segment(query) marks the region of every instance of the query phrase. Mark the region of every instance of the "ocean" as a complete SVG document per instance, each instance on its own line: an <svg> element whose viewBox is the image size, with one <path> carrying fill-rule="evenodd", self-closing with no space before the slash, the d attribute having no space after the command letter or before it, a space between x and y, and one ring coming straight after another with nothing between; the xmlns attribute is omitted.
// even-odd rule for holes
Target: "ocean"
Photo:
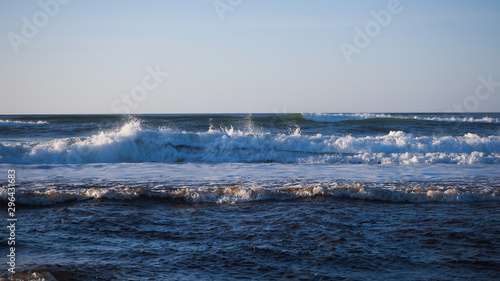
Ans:
<svg viewBox="0 0 500 281"><path fill-rule="evenodd" d="M0 250L3 267L0 280L351 280L500 280L500 113L332 113L314 114L291 114L59 115L0 115L0 173L3 229Z"/></svg>

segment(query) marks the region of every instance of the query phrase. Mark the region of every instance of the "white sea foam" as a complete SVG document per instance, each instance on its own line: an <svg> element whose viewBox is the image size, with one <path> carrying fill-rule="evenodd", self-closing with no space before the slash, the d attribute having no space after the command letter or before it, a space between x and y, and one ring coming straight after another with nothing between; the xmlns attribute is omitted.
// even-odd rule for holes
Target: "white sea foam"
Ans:
<svg viewBox="0 0 500 281"><path fill-rule="evenodd" d="M348 120L364 120L368 119L389 118L399 119L414 120L432 121L441 122L458 122L481 123L500 123L500 118L484 117L480 118L468 117L455 116L445 117L437 117L415 116L383 114L357 113L340 113L336 114L314 113L301 113L305 120L320 122L338 122Z"/></svg>
<svg viewBox="0 0 500 281"><path fill-rule="evenodd" d="M386 114L381 114L359 113L340 113L336 114L316 113L301 113L304 119L312 121L321 122L338 122L348 120L361 120L379 118L390 118L393 116Z"/></svg>
<svg viewBox="0 0 500 281"><path fill-rule="evenodd" d="M469 133L462 136L425 136L417 137L402 131L393 131L384 135L355 137L350 135L337 136L309 135L302 135L299 129L287 134L274 134L250 127L243 130L238 130L231 127L216 129L211 128L206 132L188 132L164 128L143 130L139 121L133 120L114 130L106 131L87 137L55 139L44 142L20 143L8 143L0 144L0 162L9 163L105 163L132 162L202 162L207 163L240 162L316 163L349 163L414 164L418 163L495 164L500 163L500 136L480 136Z"/></svg>
<svg viewBox="0 0 500 281"><path fill-rule="evenodd" d="M454 122L460 122L481 123L500 123L500 119L496 118L486 117L479 118L467 117L446 117L448 118L440 117L421 117L415 116L414 119L421 120L435 121Z"/></svg>
<svg viewBox="0 0 500 281"><path fill-rule="evenodd" d="M48 124L48 122L46 121L20 121L4 120L0 120L0 127L3 126L19 127L26 126L35 126Z"/></svg>
<svg viewBox="0 0 500 281"><path fill-rule="evenodd" d="M5 279L0 277L0 281L14 280L18 280L39 281L58 281L50 272L44 271L39 271L26 270L26 271L20 272L16 272L16 273L11 275L8 279Z"/></svg>
<svg viewBox="0 0 500 281"><path fill-rule="evenodd" d="M122 200L130 200L138 198L179 199L189 203L210 203L229 204L254 201L289 200L319 196L342 198L349 198L365 200L378 200L392 202L426 203L431 202L469 202L496 201L500 200L500 189L486 186L482 187L440 186L427 186L423 184L398 184L390 185L368 184L340 184L335 182L330 184L300 185L285 186L237 185L219 188L199 187L192 187L169 189L157 189L121 187L58 190L54 189L20 192L16 194L16 201L22 204L40 206L72 201L79 201L95 199ZM6 191L0 190L0 199L7 200Z"/></svg>

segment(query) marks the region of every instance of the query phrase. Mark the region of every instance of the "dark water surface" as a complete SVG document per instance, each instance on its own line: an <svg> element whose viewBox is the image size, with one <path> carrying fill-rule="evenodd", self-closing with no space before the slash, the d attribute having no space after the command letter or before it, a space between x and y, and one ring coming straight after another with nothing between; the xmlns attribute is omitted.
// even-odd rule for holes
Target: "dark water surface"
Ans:
<svg viewBox="0 0 500 281"><path fill-rule="evenodd" d="M48 208L25 208L17 214L24 219L18 230L20 266L34 269L38 272L50 272L59 280L131 280L135 279L194 280L230 280L239 279L262 280L330 280L338 278L352 280L372 279L411 280L493 280L499 278L500 252L500 216L497 202L460 204L454 203L404 204L362 200L315 197L290 201L254 202L235 204L190 203L141 198L130 201L98 200L82 203L70 203Z"/></svg>

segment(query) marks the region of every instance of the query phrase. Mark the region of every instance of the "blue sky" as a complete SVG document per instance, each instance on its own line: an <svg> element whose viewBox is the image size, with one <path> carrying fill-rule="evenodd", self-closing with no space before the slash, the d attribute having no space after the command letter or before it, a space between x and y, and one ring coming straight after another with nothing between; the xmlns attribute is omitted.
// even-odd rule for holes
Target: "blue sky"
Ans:
<svg viewBox="0 0 500 281"><path fill-rule="evenodd" d="M500 83L500 1L304 1L225 0L187 1L73 1L41 0L37 1L0 1L0 87L2 95L0 114L116 113L315 112L385 112L500 111L500 86L484 87L481 100L474 94L479 84L478 76ZM366 46L355 45L358 28L370 39ZM390 18L383 27L372 14L389 12ZM347 58L340 46L343 42L359 50ZM23 36L26 20L38 30ZM161 72L160 79L150 77L152 70ZM214 4L231 9L224 12L215 10ZM397 5L399 13L391 13L389 5ZM366 27L371 25L371 35L366 35Z"/></svg>

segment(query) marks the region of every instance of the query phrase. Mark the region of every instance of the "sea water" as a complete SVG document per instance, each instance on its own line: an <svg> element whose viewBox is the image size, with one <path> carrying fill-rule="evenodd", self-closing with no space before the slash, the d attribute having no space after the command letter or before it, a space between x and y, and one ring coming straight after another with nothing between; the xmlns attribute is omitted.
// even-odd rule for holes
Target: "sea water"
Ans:
<svg viewBox="0 0 500 281"><path fill-rule="evenodd" d="M500 114L487 113L481 114L257 114L153 115L80 115L0 116L0 170L4 176L0 197L4 206L3 221L7 226L8 170L16 170L16 278L38 280L364 280L496 280L500 278ZM5 266L9 252L8 230L4 230L0 248ZM7 278L11 274L5 269L0 275Z"/></svg>

